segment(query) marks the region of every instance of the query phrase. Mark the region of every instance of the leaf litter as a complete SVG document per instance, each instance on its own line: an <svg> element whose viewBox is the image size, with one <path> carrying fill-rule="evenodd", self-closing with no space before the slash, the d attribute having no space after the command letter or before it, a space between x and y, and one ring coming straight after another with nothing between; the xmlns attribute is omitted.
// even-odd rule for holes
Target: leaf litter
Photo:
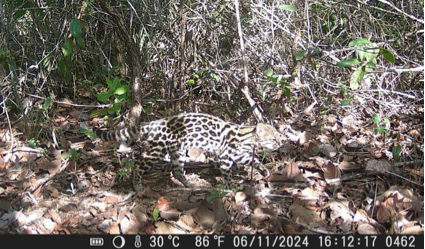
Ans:
<svg viewBox="0 0 425 249"><path fill-rule="evenodd" d="M235 168L235 180L242 182L239 189L230 190L219 187L222 178L214 172L211 162L215 160L201 150L188 151L188 156L193 162L186 166L188 178L195 187L185 188L171 177L169 172L160 166L147 172L143 179L144 190L136 194L131 187L129 156L115 152L112 144L105 143L90 139L79 131L79 123L91 121L84 108L70 108L64 104L56 113L58 144L47 141L35 148L29 148L24 139L18 141L18 149L12 154L6 148L11 145L6 142L0 159L0 233L45 234L169 234L206 234L221 233L244 234L313 234L317 233L340 234L382 234L386 233L407 234L424 234L423 161L423 136L424 132L417 119L391 118L390 133L386 135L376 134L370 118L361 112L351 113L346 112L323 114L321 127L304 123L282 123L280 131L287 132L287 143L278 152L266 154L263 168L252 170L250 166ZM399 155L396 160L392 149L400 145ZM316 117L310 116L312 123L317 122ZM75 150L76 154L69 153L69 149ZM18 124L12 129L19 130Z"/></svg>

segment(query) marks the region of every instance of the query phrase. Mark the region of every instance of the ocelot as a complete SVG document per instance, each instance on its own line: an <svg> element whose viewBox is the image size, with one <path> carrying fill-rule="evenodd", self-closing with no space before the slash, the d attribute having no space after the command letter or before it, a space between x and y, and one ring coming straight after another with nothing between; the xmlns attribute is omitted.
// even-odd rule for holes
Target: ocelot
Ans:
<svg viewBox="0 0 425 249"><path fill-rule="evenodd" d="M228 184L233 164L238 163L248 165L252 163L259 164L259 161L253 155L254 148L263 148L269 150L275 150L282 146L283 140L283 135L278 132L274 127L264 123L260 123L255 126L248 126L231 123L211 115L199 113L184 113L168 117L150 122L141 123L138 127L132 127L109 131L105 131L94 128L94 133L103 140L109 140L127 143L131 141L143 144L140 160L144 167L140 165L136 166L133 175L133 186L137 192L141 189L143 168L160 165L166 155L169 155L173 169L173 176L187 187L188 183L184 175L184 163L187 162L187 152L191 149L200 149L214 155L217 160L223 176Z"/></svg>

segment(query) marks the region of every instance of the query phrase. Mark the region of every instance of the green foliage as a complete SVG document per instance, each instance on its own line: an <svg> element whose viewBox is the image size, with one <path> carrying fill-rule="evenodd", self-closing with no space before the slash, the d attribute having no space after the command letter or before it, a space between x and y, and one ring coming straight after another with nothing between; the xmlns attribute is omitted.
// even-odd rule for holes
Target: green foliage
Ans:
<svg viewBox="0 0 425 249"><path fill-rule="evenodd" d="M51 102L51 98L49 97L48 96L42 106L40 106L40 109L44 111L46 111L50 108Z"/></svg>
<svg viewBox="0 0 425 249"><path fill-rule="evenodd" d="M159 217L159 209L157 208L156 207L153 211L153 219L156 221Z"/></svg>
<svg viewBox="0 0 425 249"><path fill-rule="evenodd" d="M186 83L188 86L192 86L198 84L200 83L198 82L203 82L200 80L211 80L215 83L216 83L220 82L221 78L220 77L216 72L212 70L208 70L204 71L200 70L193 74L191 78L190 79L186 81Z"/></svg>
<svg viewBox="0 0 425 249"><path fill-rule="evenodd" d="M36 148L38 143L37 142L34 138L30 138L32 139L28 140L28 146L31 148L35 149Z"/></svg>
<svg viewBox="0 0 425 249"><path fill-rule="evenodd" d="M342 93L343 98L340 102L341 107L342 106L346 106L351 104L353 100L351 96L349 95L348 91L348 87L346 85L342 84L340 84L341 91L341 95Z"/></svg>
<svg viewBox="0 0 425 249"><path fill-rule="evenodd" d="M219 198L220 194L218 190L216 189L214 189L210 191L210 195L208 196L207 197L206 201L210 203L213 200Z"/></svg>
<svg viewBox="0 0 425 249"><path fill-rule="evenodd" d="M118 172L119 179L122 180L129 177L133 171L134 169L134 162L129 159L130 158L126 158L125 162L124 164Z"/></svg>
<svg viewBox="0 0 425 249"><path fill-rule="evenodd" d="M223 196L224 190L227 187L221 184L217 184L215 189L210 190L210 195L208 195L206 199L209 204L212 200L217 199L221 199Z"/></svg>
<svg viewBox="0 0 425 249"><path fill-rule="evenodd" d="M390 121L386 118L385 117L383 121L381 121L381 117L377 114L373 114L372 119L372 120L376 125L374 132L377 134L381 134L388 135L389 132L387 128L384 127L384 125L389 127Z"/></svg>
<svg viewBox="0 0 425 249"><path fill-rule="evenodd" d="M5 72L10 72L16 70L17 68L17 66L15 60L7 53L0 48L0 66L1 66L7 71Z"/></svg>
<svg viewBox="0 0 425 249"><path fill-rule="evenodd" d="M393 146L392 151L393 157L395 162L399 162L400 159L401 147L400 145L395 145L397 146Z"/></svg>
<svg viewBox="0 0 425 249"><path fill-rule="evenodd" d="M265 75L269 81L270 82L281 89L286 96L291 97L291 89L290 85L286 80L283 75L275 74L274 74L273 70L269 68L265 71Z"/></svg>
<svg viewBox="0 0 425 249"><path fill-rule="evenodd" d="M126 103L129 99L129 93L130 89L128 85L121 83L123 80L117 77L112 78L107 78L107 83L108 87L106 91L99 93L97 97L98 101L105 102L111 100L113 103L111 107L104 109L96 110L90 115L93 117L100 116L108 114L119 114L121 110L121 106Z"/></svg>
<svg viewBox="0 0 425 249"><path fill-rule="evenodd" d="M31 121L30 123L26 122L24 124L24 129L25 133L28 138L28 146L35 149L38 145L40 135L43 130L46 130L47 133L51 133L49 126L48 127L49 121L48 123L49 118L48 116L52 101L50 97L47 97L43 104L39 105L35 110L36 111L29 113ZM38 125L42 123L45 125ZM38 124L36 125L30 125L32 124ZM25 116L24 118L29 118Z"/></svg>
<svg viewBox="0 0 425 249"><path fill-rule="evenodd" d="M97 137L92 130L83 128L81 127L79 127L79 131L92 138L96 138Z"/></svg>
<svg viewBox="0 0 425 249"><path fill-rule="evenodd" d="M76 151L75 150L70 148L69 150L68 148L68 154L70 155L69 158L72 161L76 161L80 158L81 154Z"/></svg>
<svg viewBox="0 0 425 249"><path fill-rule="evenodd" d="M120 171L119 169L118 175L120 180L123 180L128 174L126 173L128 172L123 169L121 169Z"/></svg>
<svg viewBox="0 0 425 249"><path fill-rule="evenodd" d="M72 35L76 40L78 45L82 47L84 47L84 43L82 39L82 28L81 21L78 19L72 19L71 23L70 24L70 31Z"/></svg>
<svg viewBox="0 0 425 249"><path fill-rule="evenodd" d="M284 4L282 5L280 5L279 8L283 10L286 10L292 12L296 12L298 10L295 6Z"/></svg>
<svg viewBox="0 0 425 249"><path fill-rule="evenodd" d="M298 50L295 56L296 61L299 61L303 59L307 53L307 51L303 50Z"/></svg>
<svg viewBox="0 0 425 249"><path fill-rule="evenodd" d="M83 37L82 30L82 20L73 18L71 21L69 27L69 32L71 33L72 37L65 38L61 45L61 51L64 58L57 58L57 63L61 78L66 82L71 82L72 80L76 65L73 59L77 48L85 48Z"/></svg>
<svg viewBox="0 0 425 249"><path fill-rule="evenodd" d="M380 47L368 40L363 38L351 41L348 46L356 48L356 58L352 58L347 60L342 60L337 63L337 67L343 68L351 66L358 66L353 73L350 78L350 89L354 90L358 89L359 85L362 81L365 75L365 73L371 69L376 68L377 63L376 59L379 54L382 54L383 56L388 62L392 63L396 62L394 56L390 51Z"/></svg>

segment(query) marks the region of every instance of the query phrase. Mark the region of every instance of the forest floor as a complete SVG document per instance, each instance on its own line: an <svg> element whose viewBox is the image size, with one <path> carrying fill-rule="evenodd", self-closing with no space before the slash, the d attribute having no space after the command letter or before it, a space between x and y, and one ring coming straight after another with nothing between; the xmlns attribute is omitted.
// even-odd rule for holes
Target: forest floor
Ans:
<svg viewBox="0 0 425 249"><path fill-rule="evenodd" d="M261 234L424 234L424 212L424 114L423 105L390 107L385 112L390 123L373 119L374 109L367 107L343 108L320 115L315 113L291 124L295 134L280 151L259 155L264 163L264 169L257 171L248 166L240 166L234 173L234 182L239 182L240 188L232 190L217 187L220 178L211 165L202 163L188 165L186 169L187 177L195 188L186 188L160 166L144 174L144 190L138 193L133 190L130 179L131 163L117 153L112 144L93 139L80 131L80 124L85 121L90 127L97 122L89 115L94 109L75 105L69 100L64 99L53 103L48 119L40 113L10 126L14 133L13 140L7 123L0 130L0 234L119 234L188 234L192 233ZM38 140L30 140L29 131L38 131ZM282 132L288 123L280 121L279 127ZM41 99L35 106L45 103Z"/></svg>

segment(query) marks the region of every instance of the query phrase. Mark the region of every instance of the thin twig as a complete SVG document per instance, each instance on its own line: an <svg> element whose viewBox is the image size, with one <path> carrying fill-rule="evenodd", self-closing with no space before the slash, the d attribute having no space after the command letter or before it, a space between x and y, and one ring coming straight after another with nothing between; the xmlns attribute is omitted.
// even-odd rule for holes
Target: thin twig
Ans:
<svg viewBox="0 0 425 249"><path fill-rule="evenodd" d="M254 115L257 120L257 121L262 122L263 120L262 115L256 102L251 98L249 90L248 85L247 85L249 81L248 74L246 59L245 49L243 36L241 23L239 9L239 2L238 0L234 0L235 10L237 20L237 24L241 50L243 67L245 84L244 88L242 89L241 90L245 97L248 101L250 105L250 106L254 108Z"/></svg>
<svg viewBox="0 0 425 249"><path fill-rule="evenodd" d="M74 104L66 102L58 101L51 101L54 103L66 105L78 107L96 108L104 108L112 106L110 104L96 105L90 105L78 104ZM26 93L28 96L36 98L45 100L46 99L45 97L41 97L36 95Z"/></svg>
<svg viewBox="0 0 425 249"><path fill-rule="evenodd" d="M398 7L391 3L386 0L377 0L380 2L390 6L391 7L396 11L414 20L423 24L425 24L425 22L423 20L416 18L416 17L409 14L399 9Z"/></svg>

